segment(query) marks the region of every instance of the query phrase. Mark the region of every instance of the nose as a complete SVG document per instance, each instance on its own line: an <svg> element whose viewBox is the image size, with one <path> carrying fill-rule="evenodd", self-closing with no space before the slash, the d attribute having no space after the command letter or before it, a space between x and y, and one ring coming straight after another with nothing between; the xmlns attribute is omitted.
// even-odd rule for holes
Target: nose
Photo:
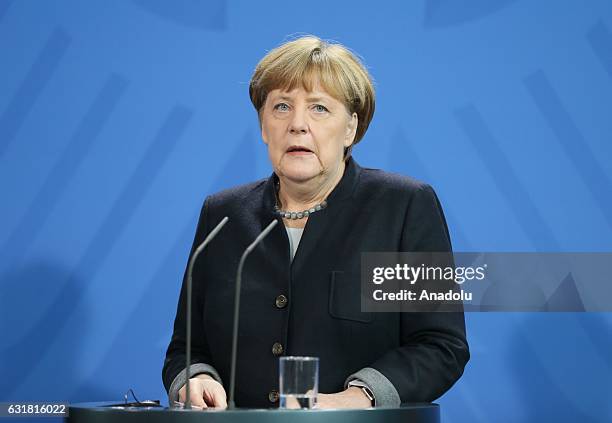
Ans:
<svg viewBox="0 0 612 423"><path fill-rule="evenodd" d="M296 108L293 113L291 120L289 124L289 132L293 135L302 135L308 133L308 125L306 119L306 115L305 111L300 110Z"/></svg>

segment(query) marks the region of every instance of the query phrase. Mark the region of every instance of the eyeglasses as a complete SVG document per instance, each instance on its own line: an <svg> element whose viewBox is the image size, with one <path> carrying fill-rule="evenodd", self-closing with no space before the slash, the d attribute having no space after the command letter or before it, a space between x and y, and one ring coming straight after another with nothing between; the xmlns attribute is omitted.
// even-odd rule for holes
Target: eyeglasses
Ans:
<svg viewBox="0 0 612 423"><path fill-rule="evenodd" d="M146 400L140 401L136 396L132 388L130 388L125 394L123 403L109 405L109 407L116 408L136 407L141 408L149 408L162 407L160 404L160 400ZM134 400L133 402L129 402L129 398L130 394Z"/></svg>

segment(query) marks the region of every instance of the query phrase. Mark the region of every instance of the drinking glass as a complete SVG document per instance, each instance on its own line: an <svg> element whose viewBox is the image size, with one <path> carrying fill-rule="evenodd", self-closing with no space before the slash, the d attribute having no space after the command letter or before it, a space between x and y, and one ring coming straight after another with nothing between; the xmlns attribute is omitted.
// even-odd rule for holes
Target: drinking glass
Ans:
<svg viewBox="0 0 612 423"><path fill-rule="evenodd" d="M280 408L293 408L310 409L316 406L318 392L319 372L319 357L284 356L279 359L279 382Z"/></svg>

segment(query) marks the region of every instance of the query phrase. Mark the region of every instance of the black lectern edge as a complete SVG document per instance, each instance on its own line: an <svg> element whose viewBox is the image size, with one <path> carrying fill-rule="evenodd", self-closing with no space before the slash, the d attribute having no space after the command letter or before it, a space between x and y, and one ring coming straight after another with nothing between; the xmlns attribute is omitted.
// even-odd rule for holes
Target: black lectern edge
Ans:
<svg viewBox="0 0 612 423"><path fill-rule="evenodd" d="M86 409L91 412L97 412L108 413L117 412L121 413L130 412L140 413L144 412L187 413L212 413L235 414L233 415L248 413L252 415L254 413L284 413L309 412L317 413L356 412L375 412L378 410L389 410L406 408L415 409L435 407L439 407L438 403L404 403L397 407L372 407L364 409L310 409L312 410L296 409L264 408L236 408L231 410L227 409L216 409L212 408L203 410L199 410L195 409L189 410L178 408L162 407L130 407L122 408L119 401L115 402L93 402L69 404L69 409Z"/></svg>
<svg viewBox="0 0 612 423"><path fill-rule="evenodd" d="M241 408L229 410L188 410L162 407L125 409L109 408L109 404L117 403L87 403L70 405L68 410L69 416L64 420L69 423L203 423L337 423L440 423L440 408L438 404L425 403L409 404L403 404L399 407L380 407L364 409L340 409L326 410L280 409L276 408L262 409Z"/></svg>

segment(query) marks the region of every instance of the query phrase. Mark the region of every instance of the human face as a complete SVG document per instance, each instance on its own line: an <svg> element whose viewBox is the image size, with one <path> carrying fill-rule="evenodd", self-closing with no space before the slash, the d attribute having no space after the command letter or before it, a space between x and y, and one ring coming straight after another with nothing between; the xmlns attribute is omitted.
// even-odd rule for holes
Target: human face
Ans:
<svg viewBox="0 0 612 423"><path fill-rule="evenodd" d="M271 91L268 95L262 111L260 113L262 137L267 146L270 160L277 175L296 183L316 181L322 184L329 179L333 179L343 168L343 158L344 148L350 146L354 139L357 126L357 114L349 115L344 104L330 95L316 84L310 92L301 87L288 92L277 89Z"/></svg>

